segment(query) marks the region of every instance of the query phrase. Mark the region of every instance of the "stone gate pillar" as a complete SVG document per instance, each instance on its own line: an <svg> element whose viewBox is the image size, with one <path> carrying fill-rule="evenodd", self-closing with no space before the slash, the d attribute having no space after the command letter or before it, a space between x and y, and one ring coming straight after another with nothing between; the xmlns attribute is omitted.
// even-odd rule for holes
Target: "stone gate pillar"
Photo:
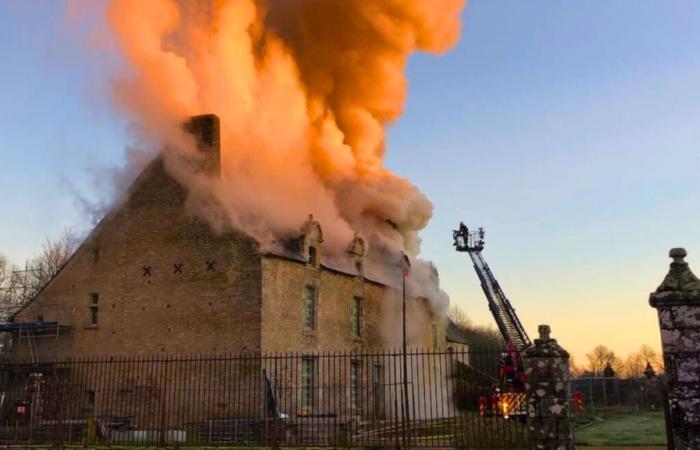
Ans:
<svg viewBox="0 0 700 450"><path fill-rule="evenodd" d="M673 449L700 449L700 280L692 273L684 259L687 254L683 248L675 248L670 250L671 263L669 272L657 290L650 295L649 304L658 310L665 369L668 383L668 399L673 440Z"/></svg>
<svg viewBox="0 0 700 450"><path fill-rule="evenodd" d="M532 448L550 450L566 450L574 448L574 442L569 409L570 387L569 353L557 344L556 340L550 338L550 327L546 325L539 325L539 338L534 340L534 344L523 351L526 379L525 384L528 400L528 415L527 422L532 441Z"/></svg>

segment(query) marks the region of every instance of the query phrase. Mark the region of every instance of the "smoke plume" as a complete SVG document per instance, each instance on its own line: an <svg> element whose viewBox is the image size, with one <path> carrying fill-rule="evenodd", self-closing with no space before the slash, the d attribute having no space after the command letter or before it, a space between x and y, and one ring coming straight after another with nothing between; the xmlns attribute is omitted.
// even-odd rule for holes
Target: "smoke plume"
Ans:
<svg viewBox="0 0 700 450"><path fill-rule="evenodd" d="M192 195L211 194L219 207L197 210L217 228L238 227L261 240L294 235L310 212L323 225L326 253L344 252L355 233L365 238L372 250L395 255L402 249L414 257L419 251L418 231L425 227L432 214L432 204L413 184L388 170L383 164L385 152L385 128L401 115L408 87L404 72L408 56L415 51L444 52L457 42L460 29L459 14L467 0L110 0L107 19L128 68L114 84L114 99L133 119L143 137L168 149L165 161L173 172L191 188ZM222 176L216 179L201 179L176 162L194 152L194 145L183 136L180 125L191 115L212 112L221 118Z"/></svg>

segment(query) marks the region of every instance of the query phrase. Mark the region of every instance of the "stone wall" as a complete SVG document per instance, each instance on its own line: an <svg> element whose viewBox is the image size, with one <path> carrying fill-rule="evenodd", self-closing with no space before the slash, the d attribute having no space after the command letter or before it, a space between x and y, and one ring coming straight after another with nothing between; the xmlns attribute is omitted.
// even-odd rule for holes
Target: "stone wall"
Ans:
<svg viewBox="0 0 700 450"><path fill-rule="evenodd" d="M372 349L399 348L401 332L401 296L399 291L361 277L337 272L322 266L315 267L310 264L267 255L263 260L262 351L280 352L291 351L327 351L347 349ZM427 348L430 344L430 330L433 318L427 305L421 299L409 299L408 337L411 346ZM316 287L318 295L317 302L317 330L306 330L304 324L304 289L309 285ZM352 330L352 317L353 301L354 297L361 298L362 322L360 337L354 336Z"/></svg>
<svg viewBox="0 0 700 450"><path fill-rule="evenodd" d="M158 159L137 180L125 203L104 219L55 279L16 317L16 321L55 320L72 328L57 339L47 337L36 339L36 345L44 354L60 356L219 352L260 350L261 265L256 243L244 235L231 232L217 237L206 224L187 213L184 205L186 194L183 188L165 172L162 162ZM98 294L98 325L90 325L91 294ZM19 343L18 354L27 354Z"/></svg>
<svg viewBox="0 0 700 450"><path fill-rule="evenodd" d="M261 253L259 242L237 230L217 233L190 212L187 190L170 175L162 157L152 162L137 179L118 205L104 218L61 271L30 304L15 316L16 322L57 321L71 330L34 340L37 353L43 357L140 355L196 353L268 351L322 351L367 348L399 348L401 344L401 291L364 277L365 243L358 235L348 245L348 266L341 270L324 265L322 227L310 217L303 225L296 248L284 248L279 254ZM200 171L216 177L220 169L219 122L215 115L196 116L184 127L195 136L201 156L192 162ZM412 347L431 348L435 326L439 343L444 346L445 322L439 324L424 299L408 299L408 342ZM316 330L305 330L303 316L304 288L313 284L318 290ZM361 337L352 336L353 298L361 298L362 322ZM29 357L26 340L16 340L14 351L18 357ZM92 324L91 311L96 307L98 323Z"/></svg>
<svg viewBox="0 0 700 450"><path fill-rule="evenodd" d="M528 400L528 415L527 420L533 449L540 449L565 450L574 448L573 430L570 417L569 400L571 398L570 385L569 354L557 344L556 340L550 338L550 327L546 325L539 325L539 338L523 352L525 366L526 382L525 386Z"/></svg>

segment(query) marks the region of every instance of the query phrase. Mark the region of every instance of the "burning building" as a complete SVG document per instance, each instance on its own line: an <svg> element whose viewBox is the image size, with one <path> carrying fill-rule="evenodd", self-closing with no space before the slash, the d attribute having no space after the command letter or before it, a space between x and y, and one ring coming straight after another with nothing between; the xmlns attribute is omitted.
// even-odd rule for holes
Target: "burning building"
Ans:
<svg viewBox="0 0 700 450"><path fill-rule="evenodd" d="M295 236L265 244L239 230L229 229L218 232L186 209L187 193L185 187L168 174L162 158L157 158L136 179L122 202L101 221L57 276L4 327L16 335L13 351L16 355L62 357L95 355L170 354L230 352L270 352L344 350L397 347L401 333L401 271L398 267L373 273L368 269L366 243L359 235L346 244L345 256L325 261L323 227L310 216ZM425 298L408 298L408 344L413 347L434 348L446 343L446 322L440 310L434 310ZM200 142L200 170L216 174L219 169L220 146L218 117L211 115L194 117L189 126ZM395 275L396 280L387 280L387 274Z"/></svg>
<svg viewBox="0 0 700 450"><path fill-rule="evenodd" d="M161 443L206 432L209 444L218 428L229 434L241 424L288 418L296 428L306 419L331 418L331 432L369 418L381 429L385 419L455 415L448 386L454 364L467 362L465 338L445 319L447 300L431 264L419 260L419 232L429 221L433 206L417 187L384 166L385 127L401 115L408 85L402 71L414 51L444 52L457 41L464 0L378 0L373 2L337 0L155 0L147 2L111 0L104 14L125 69L111 80L114 101L128 116L140 144L162 151L136 179L63 268L31 302L0 328L14 336L9 354L32 364L15 366L4 384L8 393L0 415L7 428L22 421L30 432L38 426L54 427L56 435L100 421L108 441L126 428L131 442L158 429ZM408 347L451 350L433 356L369 351L401 347L403 282L406 287ZM398 264L404 250L414 266L407 278ZM171 355L225 354L230 357L175 358ZM218 114L192 117L183 133L181 122L205 110ZM345 351L343 359L323 352ZM226 434L221 442L242 442Z"/></svg>
<svg viewBox="0 0 700 450"><path fill-rule="evenodd" d="M366 243L357 235L348 243L343 257L325 257L323 227L310 215L295 235L266 244L234 228L218 231L186 209L187 189L168 173L163 157L158 157L136 179L122 200L96 227L62 269L31 302L0 328L14 337L8 352L15 362L0 366L0 382L7 398L0 406L1 423L15 422L24 431L40 427L58 439L73 439L88 433L90 420L99 422L112 440L201 439L202 429L217 430L227 439L244 439L233 431L272 418L291 417L297 424L318 417L332 417L315 439L330 439L340 423L350 423L355 416L374 421L395 420L402 415L395 405L409 406L415 415L450 403L446 378L454 365L466 361L466 341L426 297L407 297L407 338L409 347L453 352L440 354L386 352L389 347L400 347L403 268L394 263L384 271L373 271ZM219 119L213 115L192 117L187 127L199 144L198 169L217 177L220 150ZM424 383L411 388L411 396L395 388L399 370L410 359L409 376ZM154 422L153 415L167 412L167 424ZM98 360L110 365L107 372L94 366ZM128 420L127 431L119 432L121 420ZM173 368L165 379L163 363ZM193 385L199 394L188 397Z"/></svg>

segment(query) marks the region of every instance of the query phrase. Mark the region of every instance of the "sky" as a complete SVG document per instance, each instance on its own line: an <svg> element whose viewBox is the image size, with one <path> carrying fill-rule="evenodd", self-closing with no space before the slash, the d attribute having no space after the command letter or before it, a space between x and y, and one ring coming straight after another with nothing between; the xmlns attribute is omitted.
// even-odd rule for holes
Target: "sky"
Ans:
<svg viewBox="0 0 700 450"><path fill-rule="evenodd" d="M668 249L678 246L686 247L691 268L700 257L700 157L696 147L700 141L700 4L694 1L600 0L582 2L494 0L471 0L463 15L463 32L457 47L443 56L416 54L408 64L409 93L404 115L389 129L387 167L415 183L434 203L434 217L423 233L423 257L436 262L444 289L475 323L494 324L467 256L453 251L451 231L460 221L487 229L485 257L533 338L539 324L550 324L553 336L580 361L597 344L606 344L622 356L644 344L660 347L655 311L648 304L648 295L662 280L668 268ZM56 235L67 226L86 233L93 219L85 204L105 198L114 168L123 165L125 150L131 143L127 120L104 102L110 70L118 64L116 57L85 50L87 46L99 46L104 36L93 36L87 45L85 24L66 17L62 1L38 0L27 2L0 0L0 130L0 191L4 202L0 218L0 252L17 264L37 253L46 237Z"/></svg>

